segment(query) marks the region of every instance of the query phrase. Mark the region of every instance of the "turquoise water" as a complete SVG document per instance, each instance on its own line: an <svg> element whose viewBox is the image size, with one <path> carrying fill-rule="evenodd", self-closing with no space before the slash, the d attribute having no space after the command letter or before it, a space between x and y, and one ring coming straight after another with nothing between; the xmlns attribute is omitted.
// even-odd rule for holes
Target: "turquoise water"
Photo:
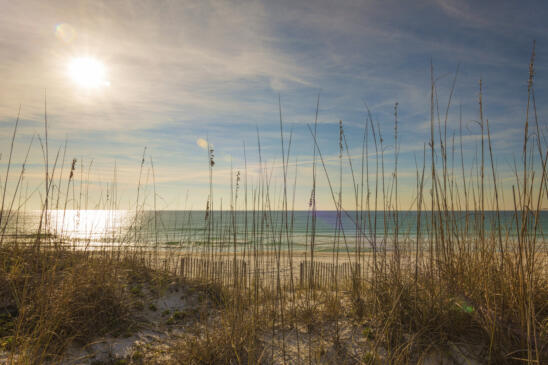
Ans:
<svg viewBox="0 0 548 365"><path fill-rule="evenodd" d="M314 229L311 211L297 211L285 213L281 211L261 212L225 212L183 211L136 211L69 210L64 211L50 211L42 219L42 231L81 244L101 245L110 244L127 244L158 245L171 248L211 245L233 248L235 241L237 246L258 244L265 248L290 244L296 249L304 249L314 233L314 240L317 250L330 250L334 246L353 249L357 239L365 250L381 243L391 246L397 236L399 242L412 242L416 240L419 215L416 211L402 211L396 213L347 211L339 218L336 211L317 211ZM5 230L5 236L31 237L37 233L40 223L41 211L4 214L2 225ZM522 220L511 211L503 211L497 216L496 212L486 212L483 217L484 235L498 234L499 221L503 239L515 240ZM445 234L473 237L479 235L482 219L481 213L451 212L450 224L444 224ZM530 232L536 231L539 241L544 244L544 234L548 229L548 212L542 211L536 221L533 215L528 218ZM421 212L421 239L427 239L431 230L432 216L430 212ZM435 224L440 221L439 214L434 213Z"/></svg>

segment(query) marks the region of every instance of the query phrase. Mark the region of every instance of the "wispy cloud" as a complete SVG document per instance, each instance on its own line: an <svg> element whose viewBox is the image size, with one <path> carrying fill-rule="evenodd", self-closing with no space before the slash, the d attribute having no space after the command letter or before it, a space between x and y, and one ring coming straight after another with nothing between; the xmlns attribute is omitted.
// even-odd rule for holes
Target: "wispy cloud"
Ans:
<svg viewBox="0 0 548 365"><path fill-rule="evenodd" d="M394 103L399 102L400 160L407 166L413 166L414 153L420 153L427 139L430 108L430 61L434 65L438 105L442 117L456 65L461 65L448 122L450 132L459 129L459 109L462 104L464 126L470 125L477 117L478 79L484 79L485 111L492 125L497 158L509 158L508 150L519 138L512 133L523 116L529 54L533 38L538 42L537 100L544 100L546 77L542 74L546 63L546 5L541 2L501 6L498 2L483 2L443 0L334 2L330 1L192 1L122 2L78 0L73 2L32 0L5 3L0 14L0 80L0 138L7 141L20 103L23 117L17 141L26 142L32 134L42 134L46 102L51 148L55 149L68 139L68 155L95 161L98 173L107 181L115 161L120 171L127 170L129 184L145 145L154 159L161 159L157 180L173 187L169 194L175 194L176 188L207 178L206 135L216 148L220 165L228 164L223 155L241 168L244 141L250 167L258 152L257 128L260 134L262 157L270 163L280 160L279 95L286 139L292 130L293 156L298 156L304 182L314 143L306 125L315 121L317 96L320 92L318 140L329 164L337 162L338 120L343 120L350 146L359 155L366 113L364 101L370 106L374 122L382 132L385 147L393 146ZM66 73L72 58L92 56L104 63L111 87L89 91L78 89ZM44 161L38 142L32 150L33 163ZM478 133L466 130L465 143L474 143ZM66 28L63 37L56 28L60 23ZM17 157L27 147L17 145ZM546 110L539 105L540 116Z"/></svg>

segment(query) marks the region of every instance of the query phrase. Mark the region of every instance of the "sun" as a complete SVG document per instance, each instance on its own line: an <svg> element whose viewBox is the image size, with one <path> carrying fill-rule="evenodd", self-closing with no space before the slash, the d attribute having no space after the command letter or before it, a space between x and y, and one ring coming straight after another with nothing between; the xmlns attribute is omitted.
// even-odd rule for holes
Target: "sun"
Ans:
<svg viewBox="0 0 548 365"><path fill-rule="evenodd" d="M111 85L110 83L106 78L106 70L104 64L100 61L94 58L88 57L81 57L79 58L75 58L70 61L68 71L70 76L75 83L84 88L90 89L102 87Z"/></svg>

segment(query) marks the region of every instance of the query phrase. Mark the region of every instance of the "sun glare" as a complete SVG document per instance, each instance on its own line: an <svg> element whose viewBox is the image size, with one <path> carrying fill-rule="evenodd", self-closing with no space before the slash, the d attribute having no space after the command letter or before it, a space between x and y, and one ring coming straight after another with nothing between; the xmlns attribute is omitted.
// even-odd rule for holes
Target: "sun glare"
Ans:
<svg viewBox="0 0 548 365"><path fill-rule="evenodd" d="M73 81L80 86L86 88L96 88L110 85L110 82L106 78L106 72L104 64L97 59L86 57L76 58L71 61L69 65L69 74Z"/></svg>

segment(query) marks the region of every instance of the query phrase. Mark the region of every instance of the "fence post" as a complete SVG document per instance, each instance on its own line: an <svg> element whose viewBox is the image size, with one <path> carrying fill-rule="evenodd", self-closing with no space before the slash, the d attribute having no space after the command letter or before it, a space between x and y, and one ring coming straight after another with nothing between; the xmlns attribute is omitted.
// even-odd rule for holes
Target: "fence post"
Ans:
<svg viewBox="0 0 548 365"><path fill-rule="evenodd" d="M300 278L299 283L300 287L304 286L303 285L303 262L300 263L299 278Z"/></svg>
<svg viewBox="0 0 548 365"><path fill-rule="evenodd" d="M247 288L247 266L245 261L243 261L243 274L244 288Z"/></svg>

